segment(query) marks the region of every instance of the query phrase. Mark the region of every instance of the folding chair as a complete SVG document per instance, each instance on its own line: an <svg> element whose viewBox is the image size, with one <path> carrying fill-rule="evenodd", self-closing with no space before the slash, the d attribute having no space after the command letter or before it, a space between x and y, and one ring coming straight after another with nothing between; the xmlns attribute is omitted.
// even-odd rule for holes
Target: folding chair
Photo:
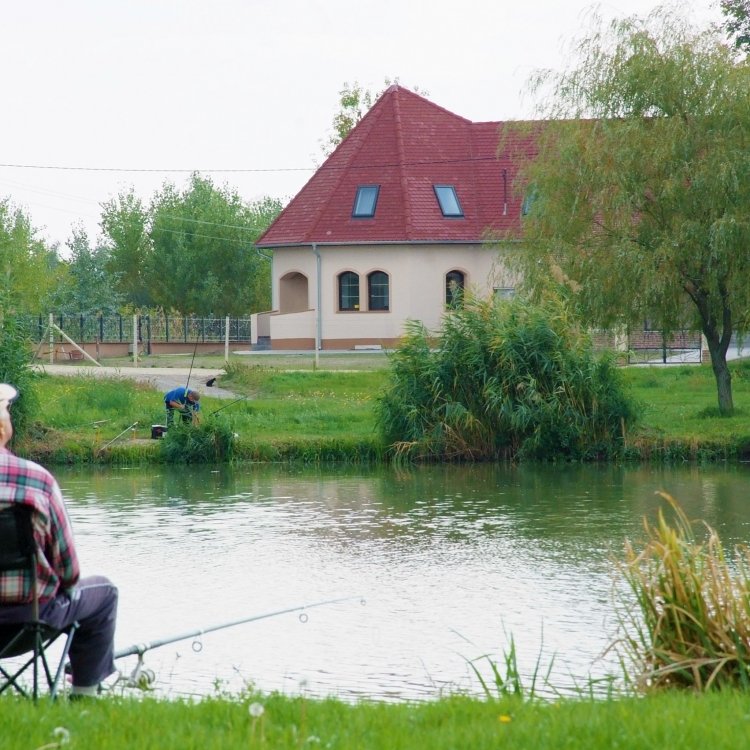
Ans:
<svg viewBox="0 0 750 750"><path fill-rule="evenodd" d="M34 508L16 503L0 505L0 572L28 572L31 578L33 593L31 619L24 622L0 625L0 693L11 687L25 697L29 693L19 680L31 666L32 672L32 697L36 702L39 692L39 663L41 662L51 698L55 698L74 634L79 623L75 623L62 630L53 628L40 620L37 592L37 552L33 534L32 520ZM50 667L48 649L63 634L66 638L59 664L53 676ZM4 669L1 662L9 658L22 656L31 654L19 668L18 664Z"/></svg>

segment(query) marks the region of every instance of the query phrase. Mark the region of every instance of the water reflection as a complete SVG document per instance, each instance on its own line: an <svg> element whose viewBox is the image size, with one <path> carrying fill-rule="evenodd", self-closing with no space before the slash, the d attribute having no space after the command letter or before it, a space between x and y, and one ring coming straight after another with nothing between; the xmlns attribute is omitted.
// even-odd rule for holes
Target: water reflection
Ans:
<svg viewBox="0 0 750 750"><path fill-rule="evenodd" d="M654 491L666 490L680 500L690 517L705 518L729 544L748 540L748 468L664 469L597 466L493 467L421 467L405 470L346 468L312 470L280 466L196 467L102 470L69 469L57 473L71 509L85 570L109 574L121 588L118 647L264 612L340 596L362 595L368 604L344 603L312 610L306 625L291 614L204 636L203 651L194 654L189 641L149 653L148 662L159 674L161 692L207 694L217 681L232 691L251 681L261 689L386 699L425 699L456 688L477 693L479 685L467 661L487 653L498 662L513 635L524 674L531 674L541 653L545 665L554 657L553 682L560 687L615 668L612 659L599 658L616 630L612 610L612 559L619 554L625 537L638 538L643 514L653 515L660 502Z"/></svg>

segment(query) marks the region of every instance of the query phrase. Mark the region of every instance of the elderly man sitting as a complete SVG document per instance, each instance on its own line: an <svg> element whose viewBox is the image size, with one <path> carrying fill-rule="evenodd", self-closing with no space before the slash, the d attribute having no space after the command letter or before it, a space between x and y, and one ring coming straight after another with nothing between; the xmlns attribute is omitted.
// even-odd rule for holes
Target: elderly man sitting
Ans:
<svg viewBox="0 0 750 750"><path fill-rule="evenodd" d="M71 696L97 695L100 682L114 672L114 636L118 595L117 589L108 579L101 576L80 577L80 569L70 521L58 484L48 471L36 463L17 457L6 448L13 434L10 407L18 394L12 386L0 383L0 504L20 503L34 508L34 536L38 551L38 593L40 604L40 619L55 628L62 629L76 621L80 623L69 653L72 675ZM7 624L30 620L32 595L30 575L0 572L0 623Z"/></svg>

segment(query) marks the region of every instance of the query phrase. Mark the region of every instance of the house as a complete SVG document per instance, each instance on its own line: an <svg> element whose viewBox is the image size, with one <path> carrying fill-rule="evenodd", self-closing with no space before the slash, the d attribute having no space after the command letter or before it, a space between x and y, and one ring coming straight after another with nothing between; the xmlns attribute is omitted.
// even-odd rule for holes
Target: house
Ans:
<svg viewBox="0 0 750 750"><path fill-rule="evenodd" d="M486 241L487 231L504 232L518 229L523 205L512 189L516 171L511 154L517 146L528 151L533 144L520 142L520 135L498 155L502 122L471 122L398 85L391 86L322 165L259 240L258 247L272 251L272 311L253 316L253 345L268 340L272 349L344 349L394 346L402 335L406 320L421 320L429 329L436 329L457 288L470 289L478 293L512 294L516 280L501 261L498 247Z"/></svg>

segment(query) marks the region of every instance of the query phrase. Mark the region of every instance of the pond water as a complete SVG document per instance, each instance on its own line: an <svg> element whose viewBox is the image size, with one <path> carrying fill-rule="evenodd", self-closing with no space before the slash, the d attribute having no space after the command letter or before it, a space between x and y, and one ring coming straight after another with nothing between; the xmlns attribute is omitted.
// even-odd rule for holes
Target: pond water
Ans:
<svg viewBox="0 0 750 750"><path fill-rule="evenodd" d="M614 655L602 655L617 633L614 601L622 599L614 572L625 538L640 539L643 514L653 517L661 502L654 492L664 489L678 499L691 518L702 518L719 530L726 546L750 540L750 469L746 466L677 469L599 466L509 466L301 469L252 465L236 467L155 467L132 469L61 469L56 472L71 511L84 572L108 574L120 587L117 649L281 609L352 595L353 600L308 609L305 623L294 613L271 617L165 646L146 653L146 665L157 673L156 691L167 696L208 695L220 689L236 693L249 683L263 691L356 699L424 700L452 691L481 692L472 664L489 677L489 659L501 666L513 640L522 677L529 684L538 664L551 685L562 692L618 670ZM135 666L135 656L117 662L125 673Z"/></svg>

